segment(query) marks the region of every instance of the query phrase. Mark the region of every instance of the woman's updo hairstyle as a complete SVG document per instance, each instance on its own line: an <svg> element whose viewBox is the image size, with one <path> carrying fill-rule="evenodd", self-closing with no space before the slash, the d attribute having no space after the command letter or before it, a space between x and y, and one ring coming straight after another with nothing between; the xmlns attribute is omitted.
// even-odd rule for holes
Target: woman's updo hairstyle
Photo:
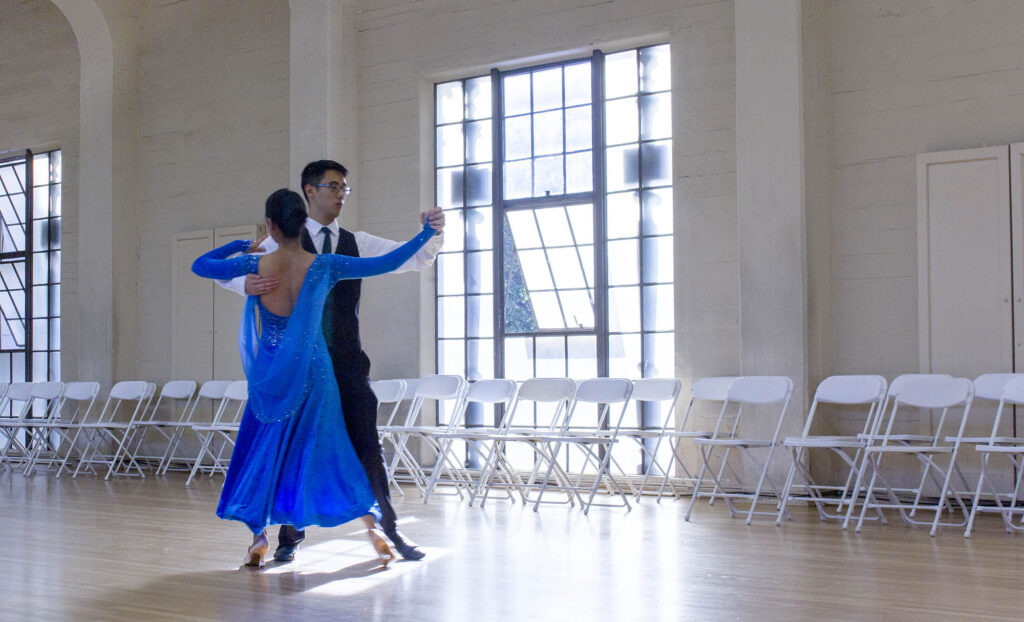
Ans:
<svg viewBox="0 0 1024 622"><path fill-rule="evenodd" d="M307 214L302 197L297 193L286 188L281 188L272 193L266 201L265 215L281 232L287 238L294 238L298 236L307 218Z"/></svg>

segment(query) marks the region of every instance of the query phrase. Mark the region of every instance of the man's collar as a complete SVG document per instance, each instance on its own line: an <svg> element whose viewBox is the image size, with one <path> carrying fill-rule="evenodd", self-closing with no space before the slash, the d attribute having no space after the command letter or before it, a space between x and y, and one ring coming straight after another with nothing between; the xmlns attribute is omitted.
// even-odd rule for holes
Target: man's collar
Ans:
<svg viewBox="0 0 1024 622"><path fill-rule="evenodd" d="M308 217L305 224L310 235L319 234L323 226L318 222L312 218ZM339 233L340 227L336 220L332 220L327 226L331 232L333 237L336 239Z"/></svg>

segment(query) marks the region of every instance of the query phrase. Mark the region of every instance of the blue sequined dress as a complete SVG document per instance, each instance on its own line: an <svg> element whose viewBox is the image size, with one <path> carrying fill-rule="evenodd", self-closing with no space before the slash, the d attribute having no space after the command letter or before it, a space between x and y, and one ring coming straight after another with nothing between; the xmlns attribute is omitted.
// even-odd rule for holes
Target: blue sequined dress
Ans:
<svg viewBox="0 0 1024 622"><path fill-rule="evenodd" d="M435 233L427 226L419 235L392 252L379 257L360 258L337 255L318 255L308 270L291 315L285 318L267 311L255 296L248 297L239 332L241 358L249 383L249 396L217 511L220 518L243 521L255 534L272 524L290 524L301 530L309 526L335 526L367 514L376 501L346 432L337 385L321 327L321 318L326 296L338 279L361 278L393 271L412 256ZM193 272L205 278L226 279L258 271L258 255L229 256L247 250L249 242L239 239L203 255L193 263Z"/></svg>

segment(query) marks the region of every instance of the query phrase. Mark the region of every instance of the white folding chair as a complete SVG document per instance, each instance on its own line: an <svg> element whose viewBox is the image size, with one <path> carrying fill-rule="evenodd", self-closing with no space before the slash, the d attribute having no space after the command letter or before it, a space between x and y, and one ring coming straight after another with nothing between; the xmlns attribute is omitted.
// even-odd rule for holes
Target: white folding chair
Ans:
<svg viewBox="0 0 1024 622"><path fill-rule="evenodd" d="M175 461L184 465L175 469L191 472L194 465L191 452L185 451L181 452L190 457L178 457L179 448L187 433L192 430L193 425L201 425L205 423L213 423L213 417L208 421L201 422L196 420L196 414L201 403L208 400L212 413L216 414L223 400L226 390L235 381L225 380L212 380L202 383L187 415L183 413L182 418L184 425L174 426L165 454L157 471L157 475L165 475ZM201 443L202 438L197 436L197 442Z"/></svg>
<svg viewBox="0 0 1024 622"><path fill-rule="evenodd" d="M30 474L38 460L38 456L44 451L51 452L54 448L53 441L49 427L58 415L65 386L63 382L58 381L38 382L32 384L31 396L34 406L42 406L43 418L35 418L30 415L26 417L22 424L25 437L25 465L24 472L26 476ZM51 462L52 458L45 461Z"/></svg>
<svg viewBox="0 0 1024 622"><path fill-rule="evenodd" d="M88 421L100 389L99 382L66 382L59 404L58 412L43 428L52 431L53 462L60 462L55 477L59 477L67 468L68 461L74 455L74 446L80 424ZM34 459L39 459L38 451ZM63 459L59 456L63 452ZM30 463L28 469L34 465Z"/></svg>
<svg viewBox="0 0 1024 622"><path fill-rule="evenodd" d="M63 387L63 383L15 383L10 386L0 407L0 412L10 407L12 415L10 419L0 419L0 432L4 437L4 446L0 453L0 464L6 464L12 467L16 464L23 466L30 462L32 441L34 434L32 429L35 424L45 422L52 413L51 406L55 406ZM47 400L43 418L37 419L32 418L34 401L41 398ZM17 408L13 402L20 402Z"/></svg>
<svg viewBox="0 0 1024 622"><path fill-rule="evenodd" d="M1024 376L1013 373L1002 389L988 442L974 446L981 456L980 473L964 535L971 537L977 513L998 513L1002 519L1007 533L1024 530L1024 502L1021 498L1021 488L1024 481L1024 438L1000 435L1000 426L1006 412L1016 406L1024 406ZM1007 489L1000 489L999 477L993 477L990 471L990 462L993 456L1004 456L1012 468L1013 477ZM976 381L976 392L985 391L988 398L991 394L988 380L980 376ZM982 505L981 497L986 487L990 492L994 505ZM1014 523L1015 516L1019 522Z"/></svg>
<svg viewBox="0 0 1024 622"><path fill-rule="evenodd" d="M77 444L79 437L84 433L84 447L72 476L76 478L84 465L94 472L93 464L107 465L108 469L104 479L108 479L127 459L125 474L131 474L132 467L140 477L145 477L143 470L130 454L126 456L124 443L134 422L146 408L155 390L155 385L145 381L120 381L112 387L103 408L95 421L88 421L78 424L72 445ZM115 420L116 414L121 405L127 402L135 402L135 407L127 421ZM102 451L103 445L108 442L114 448L109 454Z"/></svg>
<svg viewBox="0 0 1024 622"><path fill-rule="evenodd" d="M199 470L207 470L210 477L219 472L226 473L235 441L248 398L248 382L243 380L232 382L226 389L212 423L208 424L193 424L192 429L201 439L200 449L185 485L189 487ZM211 459L210 466L204 468L203 461L207 454ZM216 451L214 451L215 441L219 441ZM224 451L229 451L225 457Z"/></svg>
<svg viewBox="0 0 1024 622"><path fill-rule="evenodd" d="M888 385L884 377L876 375L839 375L826 378L817 387L801 436L784 438L783 445L791 451L793 461L783 488L776 524L781 524L790 500L811 502L816 506L821 520L845 518L844 505L856 501L854 486L868 441L866 436L871 431L884 403ZM842 485L819 484L810 472L809 458L813 450L826 450L840 459L845 467ZM860 429L852 435L813 435L812 431L818 422L818 406L828 404L845 407L842 412L844 422L859 425ZM792 491L798 472L804 479L805 494L797 495ZM831 506L835 506L835 512L828 511Z"/></svg>
<svg viewBox="0 0 1024 622"><path fill-rule="evenodd" d="M638 502L645 490L651 476L659 474L662 479L658 497L660 502L660 492L665 484L671 477L669 470L661 463L663 458L659 453L663 440L670 431L675 432L674 416L682 384L677 378L644 378L634 380L631 399L641 410L649 409L655 413L663 411L662 424L660 428L645 428L641 427L629 428L620 425L619 432L620 437L629 438L636 442L642 453L642 460L646 465L640 482L636 490L636 498ZM668 468L675 459L670 457ZM669 483L674 495L675 486Z"/></svg>
<svg viewBox="0 0 1024 622"><path fill-rule="evenodd" d="M378 427L378 440L383 445L389 433L384 430L393 425L403 399L406 393L407 383L404 379L387 379L370 382L370 385L378 402L378 406L387 409L387 417L383 428ZM404 491L395 479L390 469L386 469L389 485L394 485L400 495L404 497Z"/></svg>
<svg viewBox="0 0 1024 622"><path fill-rule="evenodd" d="M954 473L958 474L965 490L970 488L956 464L960 443L969 416L974 387L970 380L963 378L933 377L908 379L894 396L880 444L870 444L866 449L866 462L872 473L865 495L856 529L859 532L868 509L897 509L905 524L931 524L930 535L935 536L939 526L966 526L970 511L958 492L951 488L951 480ZM885 456L907 455L917 458L922 468L922 483L930 479L939 490L935 504L923 500L924 485L918 485L912 501L902 500L881 470L881 458ZM901 406L922 409L941 409L941 414L935 428L935 433L922 442L913 441L893 442L893 428ZM946 422L950 419L950 409L962 409L962 414L954 442L946 444ZM943 512L950 502L951 495L963 514L963 521L953 523L940 521ZM922 521L915 518L916 511L930 511L934 513L933 521ZM887 501L876 498L876 484L880 484L885 490Z"/></svg>
<svg viewBox="0 0 1024 622"><path fill-rule="evenodd" d="M738 512L732 501L742 499L749 501L750 505L746 513L746 524L751 524L754 514L776 515L775 511L756 511L757 504L762 501L762 490L766 482L777 499L782 492L767 475L793 390L793 382L786 376L744 376L735 381L729 388L712 435L707 438L695 438L694 443L699 446L703 464L701 472L711 474L714 486L712 496L724 499L731 516L736 516ZM723 452L722 458L723 464L727 461L729 450L737 449L742 457L746 457L760 474L753 492L727 492L720 475L710 468L711 458L716 449ZM742 421L756 416L763 409L765 421L775 421L771 437L746 437L738 435ZM723 428L724 417L730 404L735 404L739 406L732 426L727 430ZM698 477L685 519L689 520L700 491L702 475ZM766 451L767 455L761 462L754 451Z"/></svg>
<svg viewBox="0 0 1024 622"><path fill-rule="evenodd" d="M160 475L167 457L171 442L175 435L191 426L191 417L198 400L196 394L196 382L191 380L173 380L164 384L154 404L142 418L136 422L127 443L136 459L157 464L155 474ZM159 434L158 445L150 448L151 453L163 449L159 454L142 455L151 430ZM163 419L157 418L162 404L173 414L178 411L178 416Z"/></svg>

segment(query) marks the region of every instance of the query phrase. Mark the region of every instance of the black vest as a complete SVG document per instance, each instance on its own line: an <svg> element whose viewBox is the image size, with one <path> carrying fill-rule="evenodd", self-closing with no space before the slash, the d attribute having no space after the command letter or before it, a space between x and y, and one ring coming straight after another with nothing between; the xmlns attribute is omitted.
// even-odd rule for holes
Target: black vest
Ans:
<svg viewBox="0 0 1024 622"><path fill-rule="evenodd" d="M346 279L337 282L328 295L325 304L322 323L324 336L337 374L366 376L369 372L369 359L362 351L359 334L358 310L361 291L361 279ZM336 254L358 257L359 254L354 235L347 230L339 229L339 236L334 250ZM305 250L312 253L317 252L307 229L303 228L302 245Z"/></svg>

